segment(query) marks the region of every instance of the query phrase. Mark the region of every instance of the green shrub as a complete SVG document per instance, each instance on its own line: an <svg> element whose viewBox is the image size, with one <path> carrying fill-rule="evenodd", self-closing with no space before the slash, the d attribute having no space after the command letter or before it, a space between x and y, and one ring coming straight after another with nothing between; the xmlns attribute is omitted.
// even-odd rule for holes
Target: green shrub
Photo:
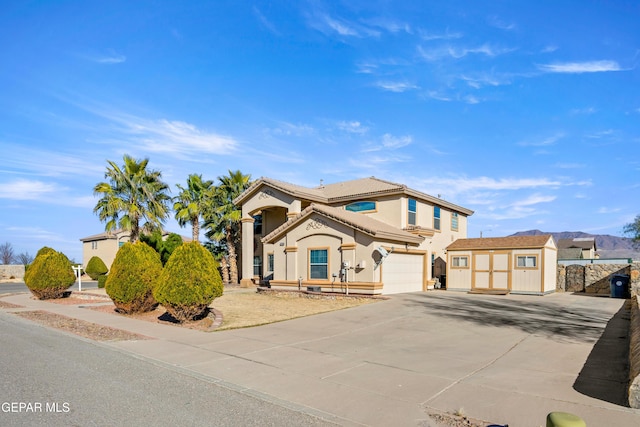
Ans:
<svg viewBox="0 0 640 427"><path fill-rule="evenodd" d="M36 258L41 255L48 253L56 252L55 250L49 247L45 246L41 248L40 248L36 254Z"/></svg>
<svg viewBox="0 0 640 427"><path fill-rule="evenodd" d="M106 292L113 301L118 312L127 314L151 311L156 307L157 303L153 296L153 291L162 271L162 265L158 253L146 244L141 242L131 243L127 241L118 251L105 283Z"/></svg>
<svg viewBox="0 0 640 427"><path fill-rule="evenodd" d="M65 255L52 249L40 253L26 271L24 278L25 283L32 293L39 299L50 299L62 297L67 289L75 282L76 278L69 260Z"/></svg>
<svg viewBox="0 0 640 427"><path fill-rule="evenodd" d="M208 307L215 298L221 296L223 292L223 286L216 262L210 252L197 242L188 242L177 247L168 261L163 271L158 285L153 292L157 301L162 304L170 315L180 322L194 320L205 316L208 311Z"/></svg>
<svg viewBox="0 0 640 427"><path fill-rule="evenodd" d="M97 277L98 284L98 288L105 288L106 281L107 279L107 275L103 274L102 274Z"/></svg>
<svg viewBox="0 0 640 427"><path fill-rule="evenodd" d="M107 273L108 269L104 262L98 256L93 256L89 261L85 269L86 274L90 276L92 280L97 280L99 276Z"/></svg>

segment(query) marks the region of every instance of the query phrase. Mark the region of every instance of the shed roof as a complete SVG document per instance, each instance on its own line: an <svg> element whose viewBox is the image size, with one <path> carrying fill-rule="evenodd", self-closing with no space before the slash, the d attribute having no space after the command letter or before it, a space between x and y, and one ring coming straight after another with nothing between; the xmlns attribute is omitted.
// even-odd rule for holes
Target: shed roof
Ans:
<svg viewBox="0 0 640 427"><path fill-rule="evenodd" d="M369 235L384 240L389 240L416 245L422 242L424 238L413 234L372 218L366 215L352 212L342 209L323 205L311 204L296 216L277 228L261 240L266 243L271 243L301 222L312 214L315 213L343 224Z"/></svg>
<svg viewBox="0 0 640 427"><path fill-rule="evenodd" d="M481 238L459 239L450 244L446 249L451 250L499 249L513 249L540 248L545 247L551 238L552 242L554 238L550 235L520 236L497 237L491 238Z"/></svg>

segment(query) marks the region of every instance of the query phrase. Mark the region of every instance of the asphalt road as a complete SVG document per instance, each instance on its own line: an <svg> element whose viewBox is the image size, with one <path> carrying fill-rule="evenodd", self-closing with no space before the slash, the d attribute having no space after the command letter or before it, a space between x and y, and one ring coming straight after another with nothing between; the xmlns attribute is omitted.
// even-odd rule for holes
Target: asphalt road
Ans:
<svg viewBox="0 0 640 427"><path fill-rule="evenodd" d="M303 413L232 390L225 388L202 379L187 375L165 366L159 366L86 340L76 338L60 332L35 325L9 314L0 312L0 359L2 363L2 374L0 378L0 426L136 426L159 425L218 426L318 426L332 425Z"/></svg>
<svg viewBox="0 0 640 427"><path fill-rule="evenodd" d="M30 292L24 283L25 282L19 282L15 283L0 283L0 294L4 294L20 292ZM97 281L82 281L82 290L93 289L97 288ZM78 290L78 283L77 281L68 289L74 291Z"/></svg>

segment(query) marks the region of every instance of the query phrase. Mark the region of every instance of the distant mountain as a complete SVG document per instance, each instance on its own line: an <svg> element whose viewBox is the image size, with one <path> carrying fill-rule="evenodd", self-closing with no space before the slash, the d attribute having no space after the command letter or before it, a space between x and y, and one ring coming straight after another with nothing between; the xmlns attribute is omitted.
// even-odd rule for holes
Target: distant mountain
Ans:
<svg viewBox="0 0 640 427"><path fill-rule="evenodd" d="M630 238L607 235L597 235L581 232L545 232L538 230L527 230L529 231L517 232L511 236L541 235L546 234L551 234L557 242L559 239L580 238L592 237L595 238L597 251L601 258L627 258L640 259L640 249L634 247L632 240Z"/></svg>

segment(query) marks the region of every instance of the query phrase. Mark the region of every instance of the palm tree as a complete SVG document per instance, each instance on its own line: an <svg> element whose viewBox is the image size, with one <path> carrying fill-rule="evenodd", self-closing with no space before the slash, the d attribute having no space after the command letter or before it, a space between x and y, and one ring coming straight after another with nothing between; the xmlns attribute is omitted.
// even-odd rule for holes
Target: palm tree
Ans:
<svg viewBox="0 0 640 427"><path fill-rule="evenodd" d="M234 205L233 200L249 187L251 178L250 175L243 175L239 170L234 172L230 171L228 176L218 177L220 184L215 188L212 205L205 215L205 225L208 229L206 236L215 241L225 241L227 249L231 284L235 284L239 283L238 277L237 254L237 248L240 242L240 221L243 213Z"/></svg>
<svg viewBox="0 0 640 427"><path fill-rule="evenodd" d="M167 193L169 189L168 185L161 180L161 172L147 169L149 158L137 160L125 154L122 168L112 161L107 160L108 166L104 176L110 181L98 183L94 188L94 194L102 196L94 208L93 212L98 214L100 220L106 223L105 230L112 231L119 227L130 232L130 242L136 242L140 234L140 221L144 222L143 227L150 231L160 227L168 215L169 210L168 205L170 198Z"/></svg>
<svg viewBox="0 0 640 427"><path fill-rule="evenodd" d="M202 175L190 174L187 180L187 187L185 188L178 184L176 185L181 192L174 199L175 218L180 226L184 227L187 223L191 223L192 229L192 237L193 241L199 241L200 217L205 210L207 205L211 202L210 196L213 186L213 181L202 181Z"/></svg>
<svg viewBox="0 0 640 427"><path fill-rule="evenodd" d="M219 263L219 267L224 285L227 286L230 284L230 278L226 244L225 240L218 242L210 240L204 243L205 248L212 254L215 260Z"/></svg>

